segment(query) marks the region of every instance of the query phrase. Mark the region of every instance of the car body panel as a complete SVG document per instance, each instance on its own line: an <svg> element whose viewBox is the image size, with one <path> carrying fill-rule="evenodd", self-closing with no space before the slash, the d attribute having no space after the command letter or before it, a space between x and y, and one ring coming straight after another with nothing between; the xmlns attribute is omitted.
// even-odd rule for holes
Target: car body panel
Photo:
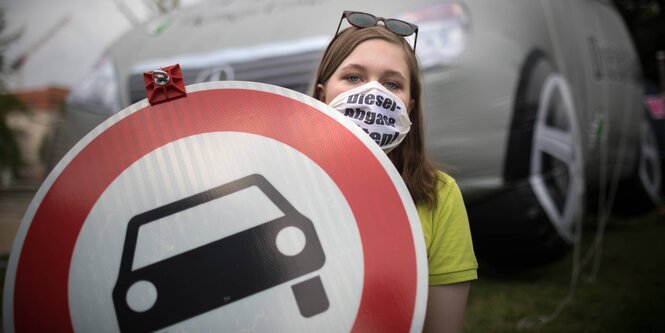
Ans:
<svg viewBox="0 0 665 333"><path fill-rule="evenodd" d="M608 184L619 179L627 179L636 168L639 156L635 148L639 145L642 89L636 52L620 16L608 0L457 0L383 1L284 0L280 1L238 1L206 2L153 19L127 33L108 48L104 57L110 61L117 78L107 79L117 92L108 92L106 96L117 96L113 109L120 109L145 97L142 78L143 72L179 63L187 85L208 80L236 80L265 82L308 93L313 85L313 76L324 48L330 40L343 10L351 9L404 19L420 26L417 50L422 69L425 128L427 147L435 161L458 181L470 211L480 226L485 214L473 214L478 207L494 207L498 223L512 219L515 210L489 205L487 201L508 202L515 199L497 198L506 195L522 198L535 193L528 182L534 178L532 143L520 144L521 139L535 140L534 128L527 128L527 135L517 136L516 130L534 125L534 119L520 119L520 86L532 73L525 72L534 56L541 58L570 90L573 112L572 119L549 119L545 121L576 127L575 138L580 160L574 162L583 168L582 175L555 174L556 167L546 166L543 180L551 193L553 185L565 194L570 184L561 184L562 180L581 181L581 201L609 189ZM69 123L76 128L70 146L99 118L100 123L109 114L73 100L69 100ZM542 200L523 200L525 215L519 221L547 219L543 209L549 205ZM461 53L451 56L444 55L451 46L444 37L450 27L457 28ZM93 112L100 116L79 116ZM566 229L574 224L567 220ZM545 107L562 108L555 104Z"/></svg>

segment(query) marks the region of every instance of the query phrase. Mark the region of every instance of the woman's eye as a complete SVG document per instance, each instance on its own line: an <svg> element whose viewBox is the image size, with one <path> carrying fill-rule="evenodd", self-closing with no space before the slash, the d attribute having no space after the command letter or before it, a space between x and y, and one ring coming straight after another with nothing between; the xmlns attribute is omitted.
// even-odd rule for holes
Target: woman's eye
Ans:
<svg viewBox="0 0 665 333"><path fill-rule="evenodd" d="M394 82L390 81L384 83L384 86L389 89L399 89L400 87L400 85Z"/></svg>
<svg viewBox="0 0 665 333"><path fill-rule="evenodd" d="M346 79L349 83L350 82L354 83L360 81L360 77L356 75L350 75L346 77Z"/></svg>

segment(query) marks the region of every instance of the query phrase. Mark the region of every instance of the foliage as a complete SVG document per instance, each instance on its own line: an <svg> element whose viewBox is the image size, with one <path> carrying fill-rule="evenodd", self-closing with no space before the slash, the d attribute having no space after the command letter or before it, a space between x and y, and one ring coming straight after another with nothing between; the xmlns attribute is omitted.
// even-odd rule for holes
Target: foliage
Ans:
<svg viewBox="0 0 665 333"><path fill-rule="evenodd" d="M660 50L665 50L665 0L613 0L616 7L623 18L627 26L630 31L638 52L644 77L648 80L655 83L659 82L658 71L658 67L656 59L656 52Z"/></svg>
<svg viewBox="0 0 665 333"><path fill-rule="evenodd" d="M5 13L3 8L0 8L0 92L6 92L5 78L8 73L8 65L7 60L5 56L5 52L8 46L12 44L16 40L20 37L21 33L22 32L18 32L7 35L5 35L5 31L7 23L5 17Z"/></svg>
<svg viewBox="0 0 665 333"><path fill-rule="evenodd" d="M4 10L0 7L0 171L9 168L14 174L22 163L19 147L13 132L7 125L7 115L13 111L26 110L25 105L17 98L13 95L6 93L5 79L9 72L5 55L6 48L19 37L18 33L12 34L5 36L4 33L6 25Z"/></svg>
<svg viewBox="0 0 665 333"><path fill-rule="evenodd" d="M16 173L18 168L22 165L20 150L12 129L7 126L7 115L11 112L17 110L25 110L24 104L13 95L9 94L4 94L0 96L0 170L8 168L14 173Z"/></svg>

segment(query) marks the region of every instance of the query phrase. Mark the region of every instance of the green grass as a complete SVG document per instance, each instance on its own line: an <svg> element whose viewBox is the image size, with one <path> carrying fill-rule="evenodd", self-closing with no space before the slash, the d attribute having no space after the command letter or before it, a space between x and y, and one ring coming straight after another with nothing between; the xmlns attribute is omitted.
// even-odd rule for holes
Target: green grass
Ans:
<svg viewBox="0 0 665 333"><path fill-rule="evenodd" d="M510 274L484 269L481 261L480 279L472 283L465 323L465 332L665 332L665 218L655 212L640 218L611 219L605 234L599 271L594 282L588 280L592 264L587 265L583 271L572 299L555 319L546 324L533 326L527 329L517 327L522 319L550 315L564 298L569 290L572 263L572 252L563 260L542 268ZM581 248L583 255L589 248L595 234L593 219L588 219Z"/></svg>
<svg viewBox="0 0 665 333"><path fill-rule="evenodd" d="M625 219L612 219L605 234L599 273L594 283L586 281L590 267L584 270L574 296L557 318L545 325L522 329L517 329L517 323L524 318L550 314L567 294L570 282L572 253L562 260L548 266L526 271L508 274L491 270L481 262L480 279L472 283L465 324L465 332L587 332L591 333L610 332L665 332L665 250L665 221L663 216L653 213L645 217ZM582 248L584 252L588 249L595 232L592 218L586 224ZM0 285L4 286L5 268L0 270ZM2 256L0 260L6 262L8 257Z"/></svg>

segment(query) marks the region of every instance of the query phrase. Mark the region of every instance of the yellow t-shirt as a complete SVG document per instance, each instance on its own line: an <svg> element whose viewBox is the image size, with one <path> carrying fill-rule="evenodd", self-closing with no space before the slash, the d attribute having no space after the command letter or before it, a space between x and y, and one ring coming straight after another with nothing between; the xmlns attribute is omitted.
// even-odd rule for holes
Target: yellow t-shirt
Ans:
<svg viewBox="0 0 665 333"><path fill-rule="evenodd" d="M437 201L435 207L430 207L425 204L416 205L424 235L428 258L429 274L429 285L444 285L477 279L477 270L478 266L473 247L468 218L462 195L457 184L453 178L442 172L438 173L443 182L439 181Z"/></svg>

